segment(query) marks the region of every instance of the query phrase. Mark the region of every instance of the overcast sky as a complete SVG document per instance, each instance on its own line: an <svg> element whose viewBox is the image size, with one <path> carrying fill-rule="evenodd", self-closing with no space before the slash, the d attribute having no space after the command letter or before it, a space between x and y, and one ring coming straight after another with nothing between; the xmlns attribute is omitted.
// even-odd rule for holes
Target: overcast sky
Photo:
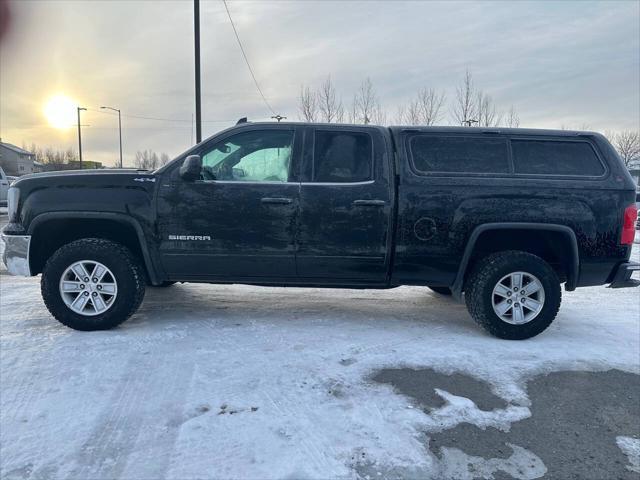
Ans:
<svg viewBox="0 0 640 480"><path fill-rule="evenodd" d="M298 119L296 100L301 84L316 86L330 73L347 106L362 79L370 77L392 121L398 107L423 86L445 91L450 104L466 69L472 72L477 86L492 96L501 111L514 106L521 119L521 126L550 128L587 126L597 131L640 128L640 1L564 2L300 1L230 1L229 7L261 87L276 111L293 119ZM83 120L83 158L113 164L118 156L117 118L98 111L101 104L121 108L124 115L169 118L174 122L123 117L124 166L132 164L136 150L149 149L175 156L192 144L193 84L193 4L190 0L173 2L129 1L95 2L27 1L12 2L13 27L0 48L0 132L1 140L17 144L78 148L75 128L55 129L48 124L42 109L51 96L62 93L88 109ZM254 86L235 40L222 1L201 1L203 136L209 136L243 116L256 120L270 117ZM442 123L453 122L447 113Z"/></svg>

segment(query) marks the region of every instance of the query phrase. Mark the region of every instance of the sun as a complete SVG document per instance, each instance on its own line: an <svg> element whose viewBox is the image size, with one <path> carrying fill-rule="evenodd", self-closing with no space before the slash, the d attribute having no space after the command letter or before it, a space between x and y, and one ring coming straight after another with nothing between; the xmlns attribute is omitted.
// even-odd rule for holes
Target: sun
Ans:
<svg viewBox="0 0 640 480"><path fill-rule="evenodd" d="M76 103L64 94L59 94L50 98L46 103L43 111L50 125L56 128L63 129L72 127L77 123L76 118Z"/></svg>

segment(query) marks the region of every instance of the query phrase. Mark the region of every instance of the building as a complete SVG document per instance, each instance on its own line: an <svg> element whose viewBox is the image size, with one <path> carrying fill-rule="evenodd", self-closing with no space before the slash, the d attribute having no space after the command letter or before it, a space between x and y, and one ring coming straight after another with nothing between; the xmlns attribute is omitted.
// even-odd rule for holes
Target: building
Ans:
<svg viewBox="0 0 640 480"><path fill-rule="evenodd" d="M11 176L19 176L40 171L40 165L35 160L35 154L11 144L0 141L0 165L3 169L6 175Z"/></svg>
<svg viewBox="0 0 640 480"><path fill-rule="evenodd" d="M104 167L101 162L87 160L83 160L82 165L82 169L100 169ZM80 169L80 162L76 160L72 160L68 162L68 169Z"/></svg>

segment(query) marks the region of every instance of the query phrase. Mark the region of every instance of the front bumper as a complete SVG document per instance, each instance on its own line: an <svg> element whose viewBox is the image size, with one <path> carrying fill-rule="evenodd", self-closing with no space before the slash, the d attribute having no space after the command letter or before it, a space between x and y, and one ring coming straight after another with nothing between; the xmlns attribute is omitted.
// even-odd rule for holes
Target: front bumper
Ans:
<svg viewBox="0 0 640 480"><path fill-rule="evenodd" d="M635 279L631 279L631 275L636 271L640 270L640 263L630 262L625 262L618 266L615 274L613 280L609 286L609 288L619 288L636 287L640 286L640 280Z"/></svg>
<svg viewBox="0 0 640 480"><path fill-rule="evenodd" d="M4 243L4 248L3 261L9 273L18 276L31 276L29 260L29 251L31 235L8 235L2 234L1 237Z"/></svg>

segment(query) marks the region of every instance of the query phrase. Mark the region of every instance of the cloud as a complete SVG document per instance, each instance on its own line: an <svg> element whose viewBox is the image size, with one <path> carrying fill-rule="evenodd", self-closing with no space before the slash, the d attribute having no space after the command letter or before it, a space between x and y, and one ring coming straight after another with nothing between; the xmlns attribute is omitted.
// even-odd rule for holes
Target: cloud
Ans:
<svg viewBox="0 0 640 480"><path fill-rule="evenodd" d="M258 80L274 109L292 119L297 119L296 98L301 84L317 85L330 73L347 104L361 81L370 76L390 115L423 85L445 91L450 101L466 68L473 72L477 85L491 95L504 111L514 104L525 126L556 128L564 124L577 127L586 124L597 130L637 128L640 121L640 26L640 5L636 2L350 2L326 1L282 2L228 2ZM193 110L193 48L192 2L13 2L14 30L2 47L0 134L8 141L75 147L74 134L50 129L42 116L42 106L48 97L61 91L96 111L102 103L121 108L124 114L175 119L174 123L123 117L125 161L131 163L136 150L150 148L174 155L191 145ZM222 2L201 2L203 114L206 136L243 116L260 120L271 116L256 91L240 53ZM111 162L117 157L117 121L101 112L86 111L85 157Z"/></svg>

